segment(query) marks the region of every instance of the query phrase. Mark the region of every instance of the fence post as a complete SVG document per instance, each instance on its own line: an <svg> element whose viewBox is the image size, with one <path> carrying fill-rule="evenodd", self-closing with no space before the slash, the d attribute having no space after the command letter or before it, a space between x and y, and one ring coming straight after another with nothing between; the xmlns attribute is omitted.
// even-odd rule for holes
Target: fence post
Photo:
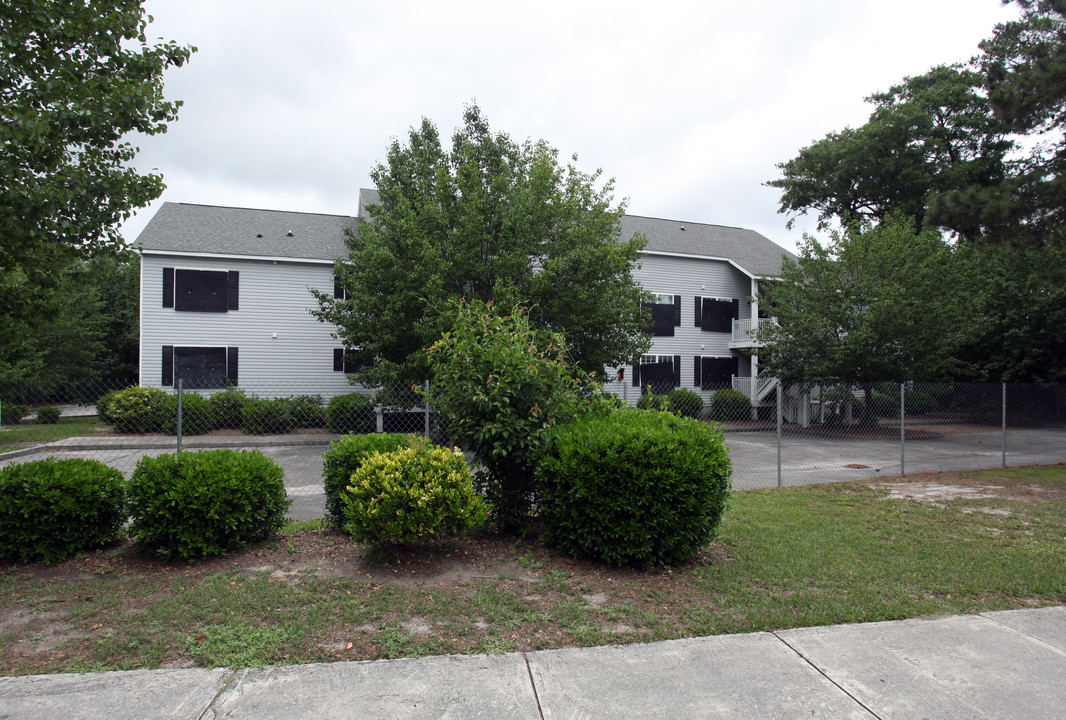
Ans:
<svg viewBox="0 0 1066 720"><path fill-rule="evenodd" d="M176 429L176 441L177 445L176 449L179 453L182 448L182 422L183 400L183 379L179 378L177 381L177 406Z"/></svg>
<svg viewBox="0 0 1066 720"><path fill-rule="evenodd" d="M1007 385L1004 381L1002 384L1002 397L1001 401L1002 419L1002 467L1007 468L1006 456L1007 444Z"/></svg>
<svg viewBox="0 0 1066 720"><path fill-rule="evenodd" d="M782 488L782 466L781 457L782 451L781 446L782 424L782 383L779 381L777 385L776 392L777 436L777 486Z"/></svg>
<svg viewBox="0 0 1066 720"><path fill-rule="evenodd" d="M905 383L900 382L900 432L901 454L901 476L905 475L905 387Z"/></svg>
<svg viewBox="0 0 1066 720"><path fill-rule="evenodd" d="M430 436L430 417L429 394L429 380L424 380L424 424L425 436L428 440Z"/></svg>

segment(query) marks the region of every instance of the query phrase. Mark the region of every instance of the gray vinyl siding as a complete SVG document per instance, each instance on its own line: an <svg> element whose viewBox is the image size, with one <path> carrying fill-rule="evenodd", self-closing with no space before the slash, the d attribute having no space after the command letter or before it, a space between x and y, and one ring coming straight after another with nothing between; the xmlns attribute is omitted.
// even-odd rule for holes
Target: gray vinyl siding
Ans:
<svg viewBox="0 0 1066 720"><path fill-rule="evenodd" d="M141 384L159 388L162 383L162 348L166 346L237 347L239 351L238 386L261 396L311 393L328 397L353 391L344 374L333 370L333 349L341 346L339 341L331 337L334 327L320 322L309 313L317 305L308 288L313 287L333 293L332 263L277 260L235 259L144 253L141 265ZM162 307L162 268L239 271L239 310L222 313L184 312Z"/></svg>

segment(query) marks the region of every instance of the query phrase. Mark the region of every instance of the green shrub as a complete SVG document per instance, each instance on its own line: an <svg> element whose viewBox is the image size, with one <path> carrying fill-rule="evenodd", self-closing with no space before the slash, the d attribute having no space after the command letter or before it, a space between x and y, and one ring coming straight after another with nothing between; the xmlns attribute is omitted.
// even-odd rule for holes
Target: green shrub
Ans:
<svg viewBox="0 0 1066 720"><path fill-rule="evenodd" d="M407 411L413 408L422 407L423 401L420 394L411 386L400 383L390 383L376 392L373 397L372 404L389 410L400 411Z"/></svg>
<svg viewBox="0 0 1066 720"><path fill-rule="evenodd" d="M215 426L214 408L206 397L197 393L185 390L182 394L182 434L188 436L205 434L211 431ZM177 394L169 395L162 425L162 430L168 434L177 435L177 417L178 401Z"/></svg>
<svg viewBox="0 0 1066 720"><path fill-rule="evenodd" d="M289 405L281 400L249 399L242 408L242 428L246 433L255 434L283 434L289 432L292 428L292 418Z"/></svg>
<svg viewBox="0 0 1066 720"><path fill-rule="evenodd" d="M0 424L7 425L19 424L22 418L29 414L30 409L27 405L9 402L3 402L0 406Z"/></svg>
<svg viewBox="0 0 1066 720"><path fill-rule="evenodd" d="M41 424L56 424L62 412L58 408L50 406L44 406L37 409L36 423Z"/></svg>
<svg viewBox="0 0 1066 720"><path fill-rule="evenodd" d="M662 395L656 394L652 388L648 387L644 394L638 400L636 404L636 409L645 410L668 411L669 407L669 402L666 395Z"/></svg>
<svg viewBox="0 0 1066 720"><path fill-rule="evenodd" d="M321 395L302 395L286 398L280 401L288 407L291 429L304 428L318 428L325 427L326 417Z"/></svg>
<svg viewBox="0 0 1066 720"><path fill-rule="evenodd" d="M713 420L720 422L751 420L751 403L749 398L737 390L726 388L715 392L711 399L711 415Z"/></svg>
<svg viewBox="0 0 1066 720"><path fill-rule="evenodd" d="M364 395L357 393L351 393L346 395L336 396L329 401L326 414L326 420L328 431L335 433L373 433L376 428L376 414L370 399Z"/></svg>
<svg viewBox="0 0 1066 720"><path fill-rule="evenodd" d="M454 326L426 351L431 377L431 403L449 416L451 430L460 446L473 452L480 466L475 481L490 504L494 522L502 530L521 530L529 522L537 503L534 476L536 455L550 427L584 413L606 412L609 403L602 400L597 384L569 360L564 336L534 328L522 307L506 316L490 303L458 301Z"/></svg>
<svg viewBox="0 0 1066 720"><path fill-rule="evenodd" d="M418 542L461 534L481 525L487 520L487 512L473 485L473 479L461 452L430 445L422 439L407 447L384 453L372 453L366 457L341 496L344 504L345 529L356 541L382 545Z"/></svg>
<svg viewBox="0 0 1066 720"><path fill-rule="evenodd" d="M243 419L242 412L249 399L243 391L232 386L228 386L224 391L214 393L207 399L213 412L215 428L238 429L242 427Z"/></svg>
<svg viewBox="0 0 1066 720"><path fill-rule="evenodd" d="M908 415L922 415L933 412L937 409L938 403L933 394L915 390L907 393L905 399L905 410Z"/></svg>
<svg viewBox="0 0 1066 720"><path fill-rule="evenodd" d="M114 425L114 418L110 410L112 402L123 390L113 390L106 393L99 398L96 403L97 413L97 417L102 421L110 425Z"/></svg>
<svg viewBox="0 0 1066 720"><path fill-rule="evenodd" d="M95 460L48 458L22 464L12 464L0 469L0 557L24 562L39 561L58 563L84 549L102 546L119 538L125 519L125 482L121 472Z"/></svg>
<svg viewBox="0 0 1066 720"><path fill-rule="evenodd" d="M700 395L690 390L681 388L677 388L668 392L666 396L667 407L669 411L682 417L697 418L702 414L704 407L704 403Z"/></svg>
<svg viewBox="0 0 1066 720"><path fill-rule="evenodd" d="M167 410L169 394L160 389L134 386L115 393L108 404L107 413L112 419L113 430L120 433L135 433L156 432L160 430Z"/></svg>
<svg viewBox="0 0 1066 720"><path fill-rule="evenodd" d="M674 565L689 558L709 543L722 516L730 486L731 467L720 428L668 413L619 411L606 416L589 416L555 428L539 460L537 475L546 540L568 554L602 560L610 564L639 566Z"/></svg>
<svg viewBox="0 0 1066 720"><path fill-rule="evenodd" d="M210 450L197 452L183 452L143 458L135 468L128 487L129 508L131 517L130 534L144 553L169 559L221 554L244 547L248 542L274 534L284 525L288 506L282 468L258 451Z"/></svg>
<svg viewBox="0 0 1066 720"><path fill-rule="evenodd" d="M389 434L353 434L347 435L330 444L328 449L323 455L323 479L325 499L326 519L329 524L338 529L342 529L345 523L344 506L341 496L354 474L361 466L366 457L373 453L384 453L408 447L419 440L417 436L395 433Z"/></svg>
<svg viewBox="0 0 1066 720"><path fill-rule="evenodd" d="M878 390L874 390L871 395L869 408L871 413L876 416L883 417L898 417L899 413L899 389L897 385L894 395L889 393Z"/></svg>

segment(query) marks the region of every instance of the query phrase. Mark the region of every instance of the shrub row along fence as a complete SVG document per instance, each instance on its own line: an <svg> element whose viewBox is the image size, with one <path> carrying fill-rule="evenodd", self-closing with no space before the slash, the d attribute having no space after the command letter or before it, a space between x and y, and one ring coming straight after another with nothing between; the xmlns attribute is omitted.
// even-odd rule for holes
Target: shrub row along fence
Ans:
<svg viewBox="0 0 1066 720"><path fill-rule="evenodd" d="M1066 386L1008 384L877 384L866 387L761 387L753 404L750 388L722 389L711 395L675 388L629 388L628 403L722 424L733 467L733 488L741 490L950 470L964 470L1066 462ZM129 476L140 458L181 449L257 448L285 469L285 482L292 504L289 515L300 520L323 516L324 508L322 452L346 434L401 433L420 434L441 445L452 445L448 421L414 388L403 386L369 389L353 387L350 393L328 397L312 386L243 386L213 391L127 389L90 381L0 387L0 465L52 456L99 459Z"/></svg>

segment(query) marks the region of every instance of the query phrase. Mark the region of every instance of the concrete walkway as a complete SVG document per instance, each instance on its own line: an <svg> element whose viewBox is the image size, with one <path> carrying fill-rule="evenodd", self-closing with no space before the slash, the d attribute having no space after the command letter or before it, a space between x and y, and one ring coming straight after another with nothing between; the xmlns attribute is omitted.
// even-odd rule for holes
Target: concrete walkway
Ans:
<svg viewBox="0 0 1066 720"><path fill-rule="evenodd" d="M0 678L0 718L43 720L186 718L190 720L241 719L269 720L387 718L589 719L594 718L732 718L995 719L1066 719L1066 607L1050 608L701 638L649 644L546 651L494 656L451 656L254 669L169 670Z"/></svg>

